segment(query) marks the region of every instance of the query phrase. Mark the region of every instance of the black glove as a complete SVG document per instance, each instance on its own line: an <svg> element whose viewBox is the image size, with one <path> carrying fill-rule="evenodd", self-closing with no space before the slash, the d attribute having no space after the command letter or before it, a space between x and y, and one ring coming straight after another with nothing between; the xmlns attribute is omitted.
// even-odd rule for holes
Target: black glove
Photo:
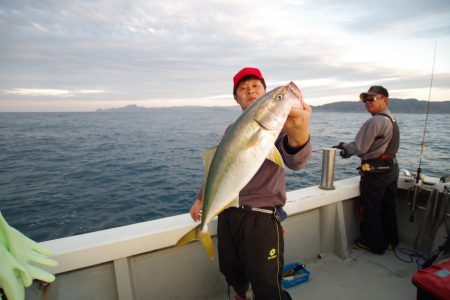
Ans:
<svg viewBox="0 0 450 300"><path fill-rule="evenodd" d="M344 142L340 142L338 145L334 146L332 146L332 148L336 148L341 150L345 150L344 145L346 144Z"/></svg>
<svg viewBox="0 0 450 300"><path fill-rule="evenodd" d="M341 152L339 153L342 158L346 159L351 157L353 155L349 153L345 150L341 150L343 151L339 151Z"/></svg>

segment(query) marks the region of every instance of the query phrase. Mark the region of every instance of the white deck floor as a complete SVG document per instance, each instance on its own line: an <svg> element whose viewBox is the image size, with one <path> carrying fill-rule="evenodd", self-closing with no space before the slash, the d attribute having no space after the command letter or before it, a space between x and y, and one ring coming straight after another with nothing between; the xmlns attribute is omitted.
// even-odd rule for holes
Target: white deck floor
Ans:
<svg viewBox="0 0 450 300"><path fill-rule="evenodd" d="M324 256L323 258L305 262L306 266L311 273L309 281L287 289L291 296L294 300L301 299L316 300L330 299L361 300L410 300L416 298L416 288L411 281L411 277L417 270L416 262L408 263L400 261L395 255L393 251L388 251L382 256L376 255L364 250L352 248L349 259L343 259L334 255ZM227 299L226 295L215 299ZM400 256L405 259L408 257Z"/></svg>
<svg viewBox="0 0 450 300"><path fill-rule="evenodd" d="M416 262L410 263L405 263L401 261L395 256L393 251L388 251L383 256L376 255L364 250L357 249L353 249L350 254L350 258L346 260L333 256L315 260L306 264L311 273L310 280L307 282L294 287L288 290L293 299L343 299L390 300L415 299L416 295L416 288L411 281L411 277L417 270Z"/></svg>

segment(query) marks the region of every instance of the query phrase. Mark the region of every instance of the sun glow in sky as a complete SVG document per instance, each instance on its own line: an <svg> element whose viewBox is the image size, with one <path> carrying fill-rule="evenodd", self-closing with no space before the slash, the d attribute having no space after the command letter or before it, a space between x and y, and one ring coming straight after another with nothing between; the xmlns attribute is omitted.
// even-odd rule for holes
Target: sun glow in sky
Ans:
<svg viewBox="0 0 450 300"><path fill-rule="evenodd" d="M125 1L64 1L50 0L8 1L0 0L0 111L93 111L98 108L119 107L132 104L146 107L203 105L212 106L236 105L232 95L232 76L243 67L250 66L261 68L269 89L293 81L301 88L308 103L318 105L338 101L356 101L360 92L367 90L370 85L383 85L388 89L392 98L412 98L428 100L435 45L437 49L431 101L450 100L450 0L391 0L373 1L353 0L331 1L326 0L278 1L238 1L222 0L200 1L133 0Z"/></svg>

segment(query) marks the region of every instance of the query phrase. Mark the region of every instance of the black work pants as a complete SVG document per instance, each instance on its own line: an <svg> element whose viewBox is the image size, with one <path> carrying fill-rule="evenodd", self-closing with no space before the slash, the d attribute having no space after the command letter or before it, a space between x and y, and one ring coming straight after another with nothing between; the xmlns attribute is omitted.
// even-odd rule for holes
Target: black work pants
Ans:
<svg viewBox="0 0 450 300"><path fill-rule="evenodd" d="M397 246L399 241L398 234L395 198L397 190L398 168L392 172L382 173L366 173L361 176L360 186L361 194L360 212L361 220L361 229L362 239L365 240L371 251L380 254L384 252L389 243L393 246Z"/></svg>
<svg viewBox="0 0 450 300"><path fill-rule="evenodd" d="M218 246L220 270L226 278L228 285L232 286L239 295L245 298L245 294L250 282L252 287L256 300L268 300L283 299L283 295L281 285L281 279L284 260L284 242L281 226L273 215L259 212L249 211L245 211L240 208L230 208L225 210L219 215L217 232L218 236Z"/></svg>

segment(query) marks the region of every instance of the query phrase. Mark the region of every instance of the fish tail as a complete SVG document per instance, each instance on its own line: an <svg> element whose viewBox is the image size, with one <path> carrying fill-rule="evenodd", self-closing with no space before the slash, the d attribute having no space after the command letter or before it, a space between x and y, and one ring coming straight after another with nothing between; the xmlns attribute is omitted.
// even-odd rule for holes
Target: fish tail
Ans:
<svg viewBox="0 0 450 300"><path fill-rule="evenodd" d="M194 228L181 237L176 244L176 247L178 247L186 244L190 242L195 240L199 240L201 242L211 259L212 260L214 260L214 248L212 240L210 235L208 231L202 231L201 229L201 225L199 225Z"/></svg>

